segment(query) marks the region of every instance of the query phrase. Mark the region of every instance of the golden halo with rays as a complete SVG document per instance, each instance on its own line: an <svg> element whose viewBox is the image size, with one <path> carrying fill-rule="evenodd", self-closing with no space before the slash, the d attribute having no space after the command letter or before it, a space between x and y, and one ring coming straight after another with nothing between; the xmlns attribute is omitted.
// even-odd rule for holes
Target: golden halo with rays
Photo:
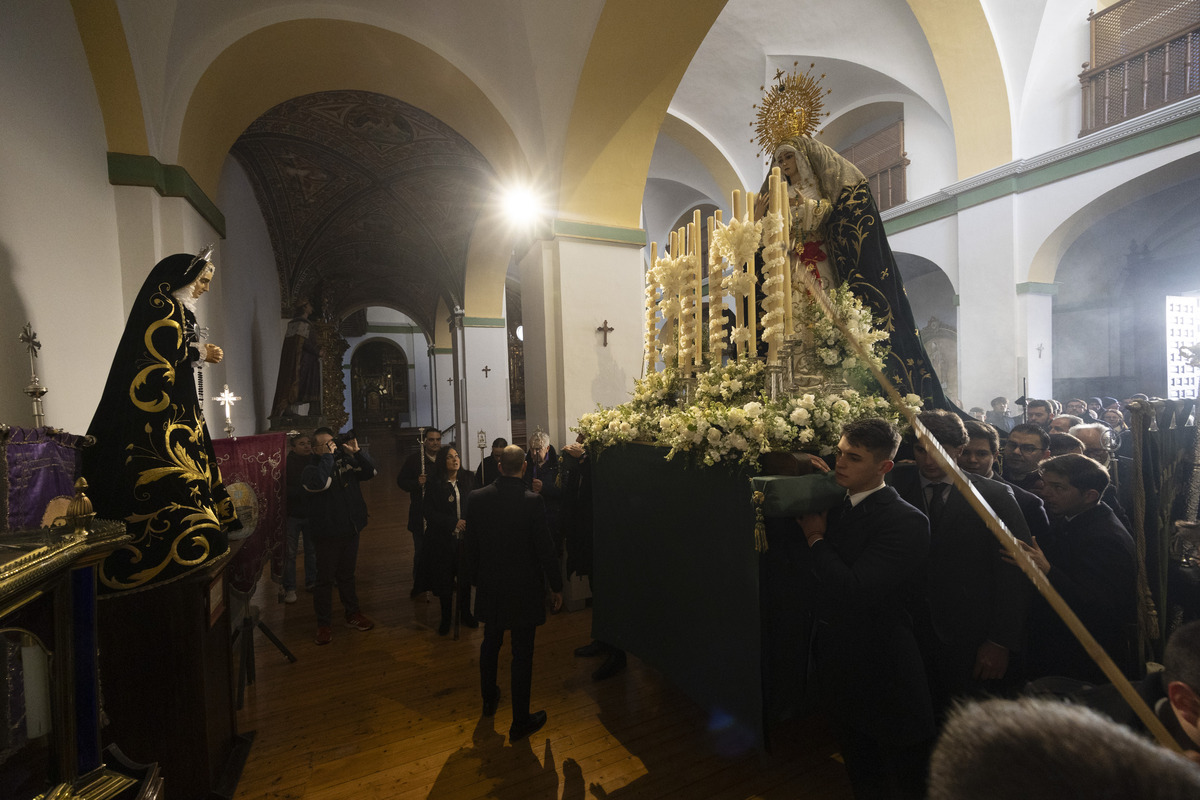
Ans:
<svg viewBox="0 0 1200 800"><path fill-rule="evenodd" d="M816 129L821 117L828 116L829 112L823 112L823 98L830 93L830 89L821 90L820 81L826 76L813 77L811 73L816 63L810 63L809 69L802 75L796 70L786 76L782 70L776 70L775 83L759 103L752 106L757 109L756 121L749 124L756 129L756 136L751 142L758 142L760 149L758 155L769 154L785 139L797 136L811 136Z"/></svg>

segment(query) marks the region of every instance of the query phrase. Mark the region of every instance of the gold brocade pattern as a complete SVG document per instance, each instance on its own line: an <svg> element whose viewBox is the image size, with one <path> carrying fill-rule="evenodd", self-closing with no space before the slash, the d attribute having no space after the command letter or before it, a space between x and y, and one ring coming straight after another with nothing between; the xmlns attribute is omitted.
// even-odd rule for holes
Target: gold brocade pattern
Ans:
<svg viewBox="0 0 1200 800"><path fill-rule="evenodd" d="M99 570L99 582L109 590L127 591L179 577L225 549L221 528L237 519L232 503L225 491L213 456L201 408L195 398L188 347L193 341L194 320L163 284L148 302L154 313L142 337L143 349L133 366L137 370L128 387L128 400L145 421L124 448L123 470L125 485L132 487L132 505L125 518L132 540L108 557ZM183 385L176 385L181 376L188 378Z"/></svg>

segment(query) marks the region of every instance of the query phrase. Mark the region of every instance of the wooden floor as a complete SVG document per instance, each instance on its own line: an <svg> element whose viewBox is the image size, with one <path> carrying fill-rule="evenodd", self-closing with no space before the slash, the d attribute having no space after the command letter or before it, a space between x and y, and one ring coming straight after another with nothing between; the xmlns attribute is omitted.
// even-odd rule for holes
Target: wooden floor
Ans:
<svg viewBox="0 0 1200 800"><path fill-rule="evenodd" d="M582 800L586 798L808 798L833 800L852 796L826 728L818 720L787 724L772 730L772 752L766 756L708 731L706 713L632 655L626 672L598 684L589 678L598 661L574 658L572 650L590 640L591 610L554 615L537 631L532 708L548 710L548 725L528 740L509 744L508 646L501 653L502 702L495 718L482 718L477 659L482 632L463 628L460 641L437 636L438 604L410 600L412 543L406 528L407 496L394 485L399 457L380 446L380 476L363 485L372 520L363 533L357 575L362 611L377 622L374 630L364 633L341 626L336 596L334 639L330 645L317 648L311 596L301 591L299 602L288 606L275 601L276 585L265 575L254 599L263 620L299 658L291 665L265 636L256 635L257 683L248 687L238 729L256 735L236 796L239 800L262 798L436 800L479 798Z"/></svg>

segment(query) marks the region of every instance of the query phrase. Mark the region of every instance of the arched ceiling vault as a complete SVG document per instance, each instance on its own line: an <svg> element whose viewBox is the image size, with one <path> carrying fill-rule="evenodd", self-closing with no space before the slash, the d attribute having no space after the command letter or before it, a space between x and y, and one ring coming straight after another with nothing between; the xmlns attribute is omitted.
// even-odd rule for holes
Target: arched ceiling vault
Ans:
<svg viewBox="0 0 1200 800"><path fill-rule="evenodd" d="M957 154L958 178L964 179L1012 161L1013 139L1010 105L1001 62L991 30L979 0L906 0L925 34L934 57L950 107Z"/></svg>
<svg viewBox="0 0 1200 800"><path fill-rule="evenodd" d="M274 107L250 124L230 150L248 174L271 237L280 279L284 315L297 298L310 298L338 318L368 297L401 308L428 330L440 296L462 304L469 245L481 210L488 202L494 175L481 154L453 129L421 110L384 95L353 91L327 91L295 98Z"/></svg>

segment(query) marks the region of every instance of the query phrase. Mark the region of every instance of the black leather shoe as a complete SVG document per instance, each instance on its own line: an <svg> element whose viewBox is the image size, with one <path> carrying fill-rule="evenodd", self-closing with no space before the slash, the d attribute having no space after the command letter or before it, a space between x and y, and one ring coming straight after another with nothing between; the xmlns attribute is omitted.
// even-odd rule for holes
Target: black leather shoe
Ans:
<svg viewBox="0 0 1200 800"><path fill-rule="evenodd" d="M586 645L578 647L574 651L574 656L587 658L592 657L597 657L605 654L609 651L606 646L597 640L593 640L592 642Z"/></svg>
<svg viewBox="0 0 1200 800"><path fill-rule="evenodd" d="M479 623L475 617L469 613L460 614L460 624L465 627L475 629L479 628Z"/></svg>
<svg viewBox="0 0 1200 800"><path fill-rule="evenodd" d="M485 698L483 702L482 715L486 717L494 716L497 711L501 693L499 687L495 687L491 698Z"/></svg>
<svg viewBox="0 0 1200 800"><path fill-rule="evenodd" d="M625 669L627 665L627 659L624 650L614 650L605 661L592 675L593 681L601 681L611 677L619 673Z"/></svg>
<svg viewBox="0 0 1200 800"><path fill-rule="evenodd" d="M530 715L526 720L519 722L514 720L509 732L510 742L514 742L524 738L536 732L542 728L547 721L547 714L543 709Z"/></svg>

